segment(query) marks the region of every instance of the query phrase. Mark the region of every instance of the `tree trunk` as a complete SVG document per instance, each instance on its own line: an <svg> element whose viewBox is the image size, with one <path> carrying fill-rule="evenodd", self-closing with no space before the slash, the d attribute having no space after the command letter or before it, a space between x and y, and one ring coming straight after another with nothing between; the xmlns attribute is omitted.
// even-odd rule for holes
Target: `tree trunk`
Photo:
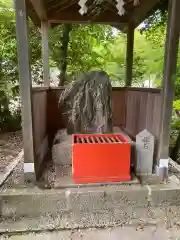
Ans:
<svg viewBox="0 0 180 240"><path fill-rule="evenodd" d="M72 29L72 24L64 24L62 40L61 55L60 66L59 70L60 68L59 82L59 86L63 86L65 81L66 81L66 77L67 63L68 46L70 37L70 33Z"/></svg>
<svg viewBox="0 0 180 240"><path fill-rule="evenodd" d="M179 131L175 146L172 150L171 154L171 158L175 161L179 160L178 159L178 154L180 150L180 131Z"/></svg>

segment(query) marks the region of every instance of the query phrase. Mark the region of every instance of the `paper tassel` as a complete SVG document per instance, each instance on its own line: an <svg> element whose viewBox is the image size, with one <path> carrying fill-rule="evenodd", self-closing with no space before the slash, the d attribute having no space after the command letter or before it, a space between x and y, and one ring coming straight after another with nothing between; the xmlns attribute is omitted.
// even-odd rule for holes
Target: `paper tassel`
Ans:
<svg viewBox="0 0 180 240"><path fill-rule="evenodd" d="M86 14L88 9L87 8L86 4L87 0L80 0L78 3L81 8L80 7L79 13L82 15Z"/></svg>
<svg viewBox="0 0 180 240"><path fill-rule="evenodd" d="M120 16L124 15L125 11L124 6L124 0L115 0L117 1L117 5L116 5L118 12L118 13Z"/></svg>
<svg viewBox="0 0 180 240"><path fill-rule="evenodd" d="M136 6L140 4L140 0L134 0L134 6Z"/></svg>

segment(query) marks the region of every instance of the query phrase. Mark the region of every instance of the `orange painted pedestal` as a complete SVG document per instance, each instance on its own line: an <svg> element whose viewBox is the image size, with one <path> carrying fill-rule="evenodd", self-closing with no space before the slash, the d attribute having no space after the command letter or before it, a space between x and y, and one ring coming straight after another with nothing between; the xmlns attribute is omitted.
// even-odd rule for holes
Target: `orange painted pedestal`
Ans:
<svg viewBox="0 0 180 240"><path fill-rule="evenodd" d="M130 172L130 156L131 148L130 144L125 138L120 135L114 134L77 134L73 135L72 158L72 176L74 181L79 184L84 183L110 182L128 181L131 179Z"/></svg>

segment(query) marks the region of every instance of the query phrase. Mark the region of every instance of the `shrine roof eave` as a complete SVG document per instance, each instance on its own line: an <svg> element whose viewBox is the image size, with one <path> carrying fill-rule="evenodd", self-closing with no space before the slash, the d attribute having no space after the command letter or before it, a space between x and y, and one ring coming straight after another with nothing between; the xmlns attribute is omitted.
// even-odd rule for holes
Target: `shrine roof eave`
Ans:
<svg viewBox="0 0 180 240"><path fill-rule="evenodd" d="M127 27L130 22L133 22L135 28L145 20L160 1L161 0L124 0L125 4L124 3L125 14L121 16L119 15L116 6L116 0L108 1L104 0L103 10L98 14L90 3L93 1L87 0L88 12L84 15L79 14L80 7L78 4L78 0L26 0L26 4L28 16L31 18L34 24L40 27L41 21L48 21L50 28L64 23L72 23L89 24L93 23L98 24L107 24L111 25L124 32L127 32Z"/></svg>

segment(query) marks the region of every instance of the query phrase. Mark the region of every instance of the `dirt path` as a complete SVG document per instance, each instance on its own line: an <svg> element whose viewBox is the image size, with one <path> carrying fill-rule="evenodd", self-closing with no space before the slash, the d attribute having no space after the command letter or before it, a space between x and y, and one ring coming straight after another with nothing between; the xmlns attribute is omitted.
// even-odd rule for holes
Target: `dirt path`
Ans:
<svg viewBox="0 0 180 240"><path fill-rule="evenodd" d="M22 132L20 131L16 131L18 132L8 133L1 133L0 136L0 170L2 170L17 156L22 149L23 144L22 137Z"/></svg>

